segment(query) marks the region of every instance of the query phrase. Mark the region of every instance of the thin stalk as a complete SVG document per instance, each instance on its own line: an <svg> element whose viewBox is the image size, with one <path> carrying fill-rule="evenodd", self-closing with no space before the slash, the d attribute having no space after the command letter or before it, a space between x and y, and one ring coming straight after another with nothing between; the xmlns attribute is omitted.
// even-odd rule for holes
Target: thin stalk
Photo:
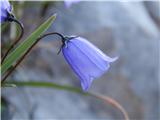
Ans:
<svg viewBox="0 0 160 120"><path fill-rule="evenodd" d="M7 51L4 55L2 59L1 64L2 64L9 53L21 39L24 33L24 29L23 24L14 18L12 18L12 21L16 23L20 26L21 30L20 36L16 39Z"/></svg>
<svg viewBox="0 0 160 120"><path fill-rule="evenodd" d="M55 89L68 91L73 92L84 95L88 96L92 96L105 102L105 103L109 103L110 104L116 108L122 113L124 118L122 119L125 120L129 120L129 118L128 114L121 104L119 102L112 98L108 96L103 95L98 93L88 92L90 91L86 92L85 92L80 89L76 87L66 85L62 85L54 83L37 81L36 82L34 81L27 81L23 82L25 81L21 82L19 81L16 81L12 82L6 82L7 85L14 85L18 87L42 87L51 88ZM12 81L14 80L9 80Z"/></svg>
<svg viewBox="0 0 160 120"><path fill-rule="evenodd" d="M23 60L29 53L36 44L43 38L47 36L53 35L57 35L61 37L62 43L63 43L65 39L63 35L59 33L55 32L53 32L45 34L39 38L38 39L25 53L24 54L18 61L15 65L16 66L13 66L10 70L5 76L2 80L2 82L1 80L2 85L7 78L16 68Z"/></svg>
<svg viewBox="0 0 160 120"><path fill-rule="evenodd" d="M100 94L90 93L91 95L97 98L99 98L104 101L107 102L113 106L120 110L124 117L124 120L130 120L128 114L125 109L121 106L121 104L117 102L117 101L110 97L106 96Z"/></svg>

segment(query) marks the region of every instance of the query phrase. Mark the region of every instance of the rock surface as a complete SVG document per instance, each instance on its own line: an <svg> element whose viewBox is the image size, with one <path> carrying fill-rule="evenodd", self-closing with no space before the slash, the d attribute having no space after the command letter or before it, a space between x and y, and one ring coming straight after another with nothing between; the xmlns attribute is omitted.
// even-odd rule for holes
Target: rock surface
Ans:
<svg viewBox="0 0 160 120"><path fill-rule="evenodd" d="M72 5L69 9L65 8L63 2L57 2L49 7L48 16L54 13L58 14L56 21L48 31L56 31L68 35L81 35L97 46L108 55L112 57L119 56L119 58L116 62L112 64L110 70L103 76L97 80L94 81L89 91L96 92L112 97L121 103L128 113L131 119L140 120L158 120L158 110L159 106L158 93L159 95L158 71L159 57L158 52L160 36L160 30L158 26L160 18L156 17L159 20L154 20L151 14L155 5L151 2L147 3L150 7L146 7L146 3L143 2L83 2L85 1ZM2 90L2 93L14 107L13 120L21 119L25 120L29 119L34 120L43 120L52 119L56 120L69 119L108 119L113 120L118 119L122 119L123 116L115 109L110 106L98 101L94 98L90 98L68 92L42 88L7 88ZM49 48L44 47L43 44L53 43L52 38L48 37L45 42L40 43L38 48L29 56L14 75L13 77L19 80L33 80L37 81L40 80L72 85L80 87L79 81L64 60L62 55L57 55L58 44L52 46L53 48L47 47ZM30 19L34 19L33 16L30 15ZM32 22L36 24L36 21Z"/></svg>

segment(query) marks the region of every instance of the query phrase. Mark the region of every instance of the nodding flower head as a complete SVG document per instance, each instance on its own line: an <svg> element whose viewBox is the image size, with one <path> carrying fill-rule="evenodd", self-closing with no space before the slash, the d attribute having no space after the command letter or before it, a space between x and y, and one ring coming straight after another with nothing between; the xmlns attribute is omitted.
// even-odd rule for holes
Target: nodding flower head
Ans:
<svg viewBox="0 0 160 120"><path fill-rule="evenodd" d="M115 61L116 59L117 61L117 57L113 58L111 58L106 55L99 49L95 46L85 39L80 37L72 37L71 39L67 39L65 43L63 44L62 48L62 52L67 62L73 70L80 80L81 84L82 87L84 91L88 90L93 80L99 77L103 74L109 69L110 65L110 63Z"/></svg>
<svg viewBox="0 0 160 120"><path fill-rule="evenodd" d="M12 7L9 2L8 0L0 0L0 10L1 8L0 14L0 18L1 16L0 21L1 23L7 21L11 21L11 19L9 18L14 17L11 13L12 9Z"/></svg>

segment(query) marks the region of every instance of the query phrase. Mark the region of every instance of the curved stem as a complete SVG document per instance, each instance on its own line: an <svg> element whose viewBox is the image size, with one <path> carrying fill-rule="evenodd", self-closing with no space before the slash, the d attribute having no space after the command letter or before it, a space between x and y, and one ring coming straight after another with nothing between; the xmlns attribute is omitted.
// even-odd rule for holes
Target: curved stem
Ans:
<svg viewBox="0 0 160 120"><path fill-rule="evenodd" d="M119 103L115 100L113 98L101 95L102 94L91 93L92 95L105 101L109 103L115 107L120 110L124 117L124 120L129 120L129 118L128 114L124 108L119 104L121 103Z"/></svg>
<svg viewBox="0 0 160 120"><path fill-rule="evenodd" d="M50 82L32 81L24 81L26 82L14 81L14 83L12 79L11 81L13 82L6 82L8 86L9 85L14 85L18 87L42 87L53 88L55 89L68 91L77 93L88 96L92 96L105 102L106 103L108 103L116 108L123 114L124 118L123 120L130 120L127 112L119 102L112 98L108 96L103 95L98 93L89 92L85 92L80 89L79 88L66 85L62 85L54 83L55 82L50 83Z"/></svg>
<svg viewBox="0 0 160 120"><path fill-rule="evenodd" d="M21 29L21 34L20 35L13 43L4 55L2 59L1 64L2 64L9 53L15 46L20 40L22 37L24 33L24 29L23 24L14 18L12 18L12 22L13 21L19 25Z"/></svg>
<svg viewBox="0 0 160 120"><path fill-rule="evenodd" d="M23 60L28 54L32 49L42 38L52 35L57 35L61 37L62 43L64 42L65 38L62 34L56 32L53 32L45 34L43 36L39 37L37 41L30 47L18 61L15 65L16 66L13 66L10 70L5 76L2 80L1 83L5 83L4 82L7 78L15 69Z"/></svg>

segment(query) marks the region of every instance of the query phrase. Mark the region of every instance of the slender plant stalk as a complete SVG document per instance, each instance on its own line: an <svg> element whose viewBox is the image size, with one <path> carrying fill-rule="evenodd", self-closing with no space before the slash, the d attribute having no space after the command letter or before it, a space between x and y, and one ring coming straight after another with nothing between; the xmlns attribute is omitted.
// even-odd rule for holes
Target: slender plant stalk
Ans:
<svg viewBox="0 0 160 120"><path fill-rule="evenodd" d="M44 82L38 81L40 82L36 81L37 82L33 81L28 81L24 82L16 81L11 80L12 82L7 82L3 85L5 86L5 84L9 85L11 85L9 84L14 85L18 87L44 87L51 88L55 89L68 91L73 92L87 96L92 96L105 102L105 103L109 103L110 104L116 108L123 114L124 118L123 120L129 120L129 117L127 113L124 108L120 105L120 103L112 98L108 96L103 95L98 93L89 92L85 92L80 89L76 87L66 85L62 85L58 84L51 82L53 83L48 82Z"/></svg>
<svg viewBox="0 0 160 120"><path fill-rule="evenodd" d="M63 35L59 33L55 32L51 32L51 33L44 34L43 36L39 37L37 41L30 47L18 61L8 72L2 80L2 82L1 80L2 85L7 78L16 68L23 60L29 53L36 44L43 38L47 36L54 35L59 35L61 38L62 42L64 42L64 38L65 39Z"/></svg>
<svg viewBox="0 0 160 120"><path fill-rule="evenodd" d="M124 108L120 105L121 104L117 102L117 101L110 97L99 94L91 93L93 97L94 96L98 98L101 98L102 100L107 102L114 106L118 109L120 110L124 117L124 120L129 120L129 117L127 113Z"/></svg>
<svg viewBox="0 0 160 120"><path fill-rule="evenodd" d="M21 39L24 33L24 28L22 23L17 20L13 18L12 20L20 26L21 30L20 36L16 39L7 51L4 55L2 59L1 64L2 64L9 53Z"/></svg>

